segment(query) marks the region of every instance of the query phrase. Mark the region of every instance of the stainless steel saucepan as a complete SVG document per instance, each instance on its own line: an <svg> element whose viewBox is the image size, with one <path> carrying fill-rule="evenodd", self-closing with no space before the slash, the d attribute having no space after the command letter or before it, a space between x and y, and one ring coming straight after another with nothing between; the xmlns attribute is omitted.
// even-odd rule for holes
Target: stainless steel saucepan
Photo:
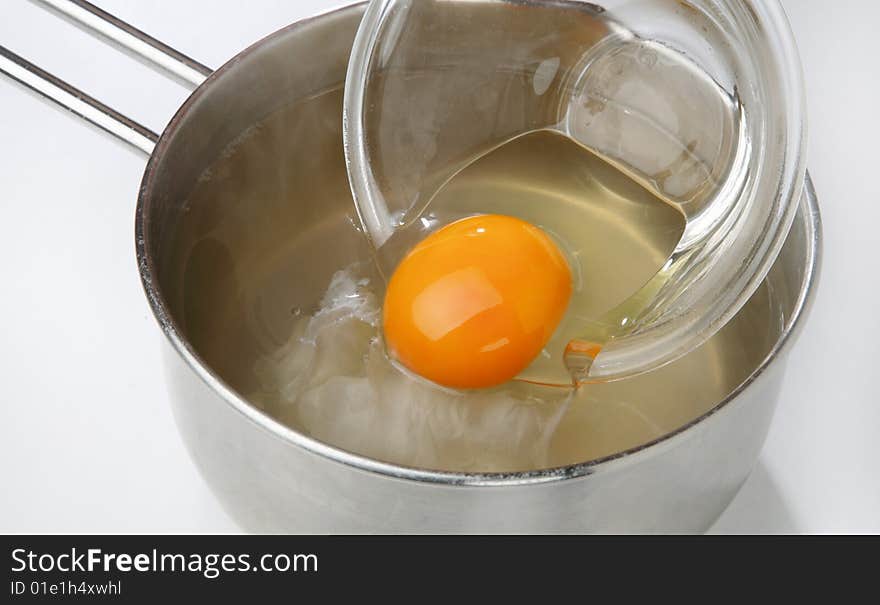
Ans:
<svg viewBox="0 0 880 605"><path fill-rule="evenodd" d="M766 436L779 395L788 352L803 324L819 275L821 231L817 201L809 181L789 237L762 289L712 341L743 333L752 344L720 362L732 371L726 395L705 404L692 420L653 441L613 455L558 468L512 473L455 473L400 466L337 449L282 424L247 401L233 355L216 356L218 338L235 331L235 299L261 279L248 264L261 255L285 255L283 278L295 299L299 290L312 297L331 271L363 254L363 241L349 223L355 219L346 176L341 131L341 91L351 46L364 6L355 5L292 24L249 47L214 72L83 1L45 0L41 3L196 89L159 136L0 47L0 71L149 155L137 202L135 229L136 258L146 294L162 332L173 413L192 458L227 511L247 530L298 532L503 532L700 531L708 528L729 503L753 467ZM248 169L260 175L267 162L278 164L269 174L284 175L295 194L283 202L259 194L203 201L196 208L190 196L201 178L240 136L283 108L286 122L275 136L282 151L258 157ZM222 241L205 236L218 231L220 224L234 235ZM657 397L676 397L675 392L657 390ZM655 372L682 372L680 365Z"/></svg>

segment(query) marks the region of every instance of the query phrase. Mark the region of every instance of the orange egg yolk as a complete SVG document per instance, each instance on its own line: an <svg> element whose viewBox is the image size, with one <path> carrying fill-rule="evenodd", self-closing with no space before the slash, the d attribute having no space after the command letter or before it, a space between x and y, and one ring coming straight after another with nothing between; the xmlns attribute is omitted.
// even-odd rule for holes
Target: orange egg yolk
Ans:
<svg viewBox="0 0 880 605"><path fill-rule="evenodd" d="M398 265L389 282L383 306L383 330L389 352L410 370L441 385L457 388L480 388L494 386L510 380L527 367L547 343L565 313L572 292L572 275L565 258L551 238L539 228L519 219L500 215L481 215L460 220L441 228L417 244Z"/></svg>

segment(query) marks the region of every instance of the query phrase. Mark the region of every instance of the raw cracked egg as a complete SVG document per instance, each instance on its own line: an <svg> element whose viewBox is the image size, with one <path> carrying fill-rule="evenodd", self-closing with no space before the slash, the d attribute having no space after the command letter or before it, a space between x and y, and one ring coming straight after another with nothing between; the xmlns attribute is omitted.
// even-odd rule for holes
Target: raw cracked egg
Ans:
<svg viewBox="0 0 880 605"><path fill-rule="evenodd" d="M552 239L538 227L516 218L500 215L479 215L454 222L426 237L409 252L394 271L387 288L383 309L384 338L390 354L412 371L441 385L457 388L480 388L494 386L512 379L529 365L549 340L566 311L572 291L572 275L566 259Z"/></svg>

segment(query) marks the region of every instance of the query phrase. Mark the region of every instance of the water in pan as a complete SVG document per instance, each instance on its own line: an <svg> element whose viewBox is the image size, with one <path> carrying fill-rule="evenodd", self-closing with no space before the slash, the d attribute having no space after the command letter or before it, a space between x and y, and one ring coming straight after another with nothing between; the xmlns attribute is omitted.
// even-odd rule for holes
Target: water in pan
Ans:
<svg viewBox="0 0 880 605"><path fill-rule="evenodd" d="M171 251L165 260L167 295L177 321L202 358L228 383L258 407L292 427L332 445L389 462L440 470L473 471L524 470L584 461L611 454L660 437L706 412L742 381L766 353L775 337L774 302L766 288L761 289L736 320L701 348L665 368L629 380L585 387L574 393L515 384L476 394L449 393L411 378L389 363L377 345L377 320L383 281L374 274L369 248L356 226L345 174L340 132L341 93L337 88L277 111L235 140L195 186L184 207ZM606 215L602 222L602 267L617 259L614 286L600 291L608 303L657 269L680 234L680 219L662 210L608 215L600 195L595 202L595 216ZM571 185L541 176L558 169L559 158L578 164L570 144L556 135L529 135L469 166L456 186L483 187L490 198L497 182L505 199L536 183L551 197L571 198ZM512 161L531 167L516 180L496 178Z"/></svg>

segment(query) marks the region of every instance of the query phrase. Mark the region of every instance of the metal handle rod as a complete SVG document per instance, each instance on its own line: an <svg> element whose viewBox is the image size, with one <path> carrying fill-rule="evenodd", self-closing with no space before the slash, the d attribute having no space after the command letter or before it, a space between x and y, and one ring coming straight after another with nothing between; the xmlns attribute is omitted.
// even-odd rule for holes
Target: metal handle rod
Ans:
<svg viewBox="0 0 880 605"><path fill-rule="evenodd" d="M53 102L149 156L152 152L158 139L157 134L83 92L50 74L0 45L0 71L41 98Z"/></svg>
<svg viewBox="0 0 880 605"><path fill-rule="evenodd" d="M211 69L168 46L136 28L84 0L29 0L34 4L46 9L65 19L86 32L103 40L132 57L193 90L197 87L212 73Z"/></svg>
<svg viewBox="0 0 880 605"><path fill-rule="evenodd" d="M212 70L84 0L30 0L35 4L49 10L87 32L98 37L133 57L191 89L196 88L211 74ZM38 96L72 112L103 131L112 135L147 155L151 154L159 137L156 133L5 48L0 45L0 72Z"/></svg>

